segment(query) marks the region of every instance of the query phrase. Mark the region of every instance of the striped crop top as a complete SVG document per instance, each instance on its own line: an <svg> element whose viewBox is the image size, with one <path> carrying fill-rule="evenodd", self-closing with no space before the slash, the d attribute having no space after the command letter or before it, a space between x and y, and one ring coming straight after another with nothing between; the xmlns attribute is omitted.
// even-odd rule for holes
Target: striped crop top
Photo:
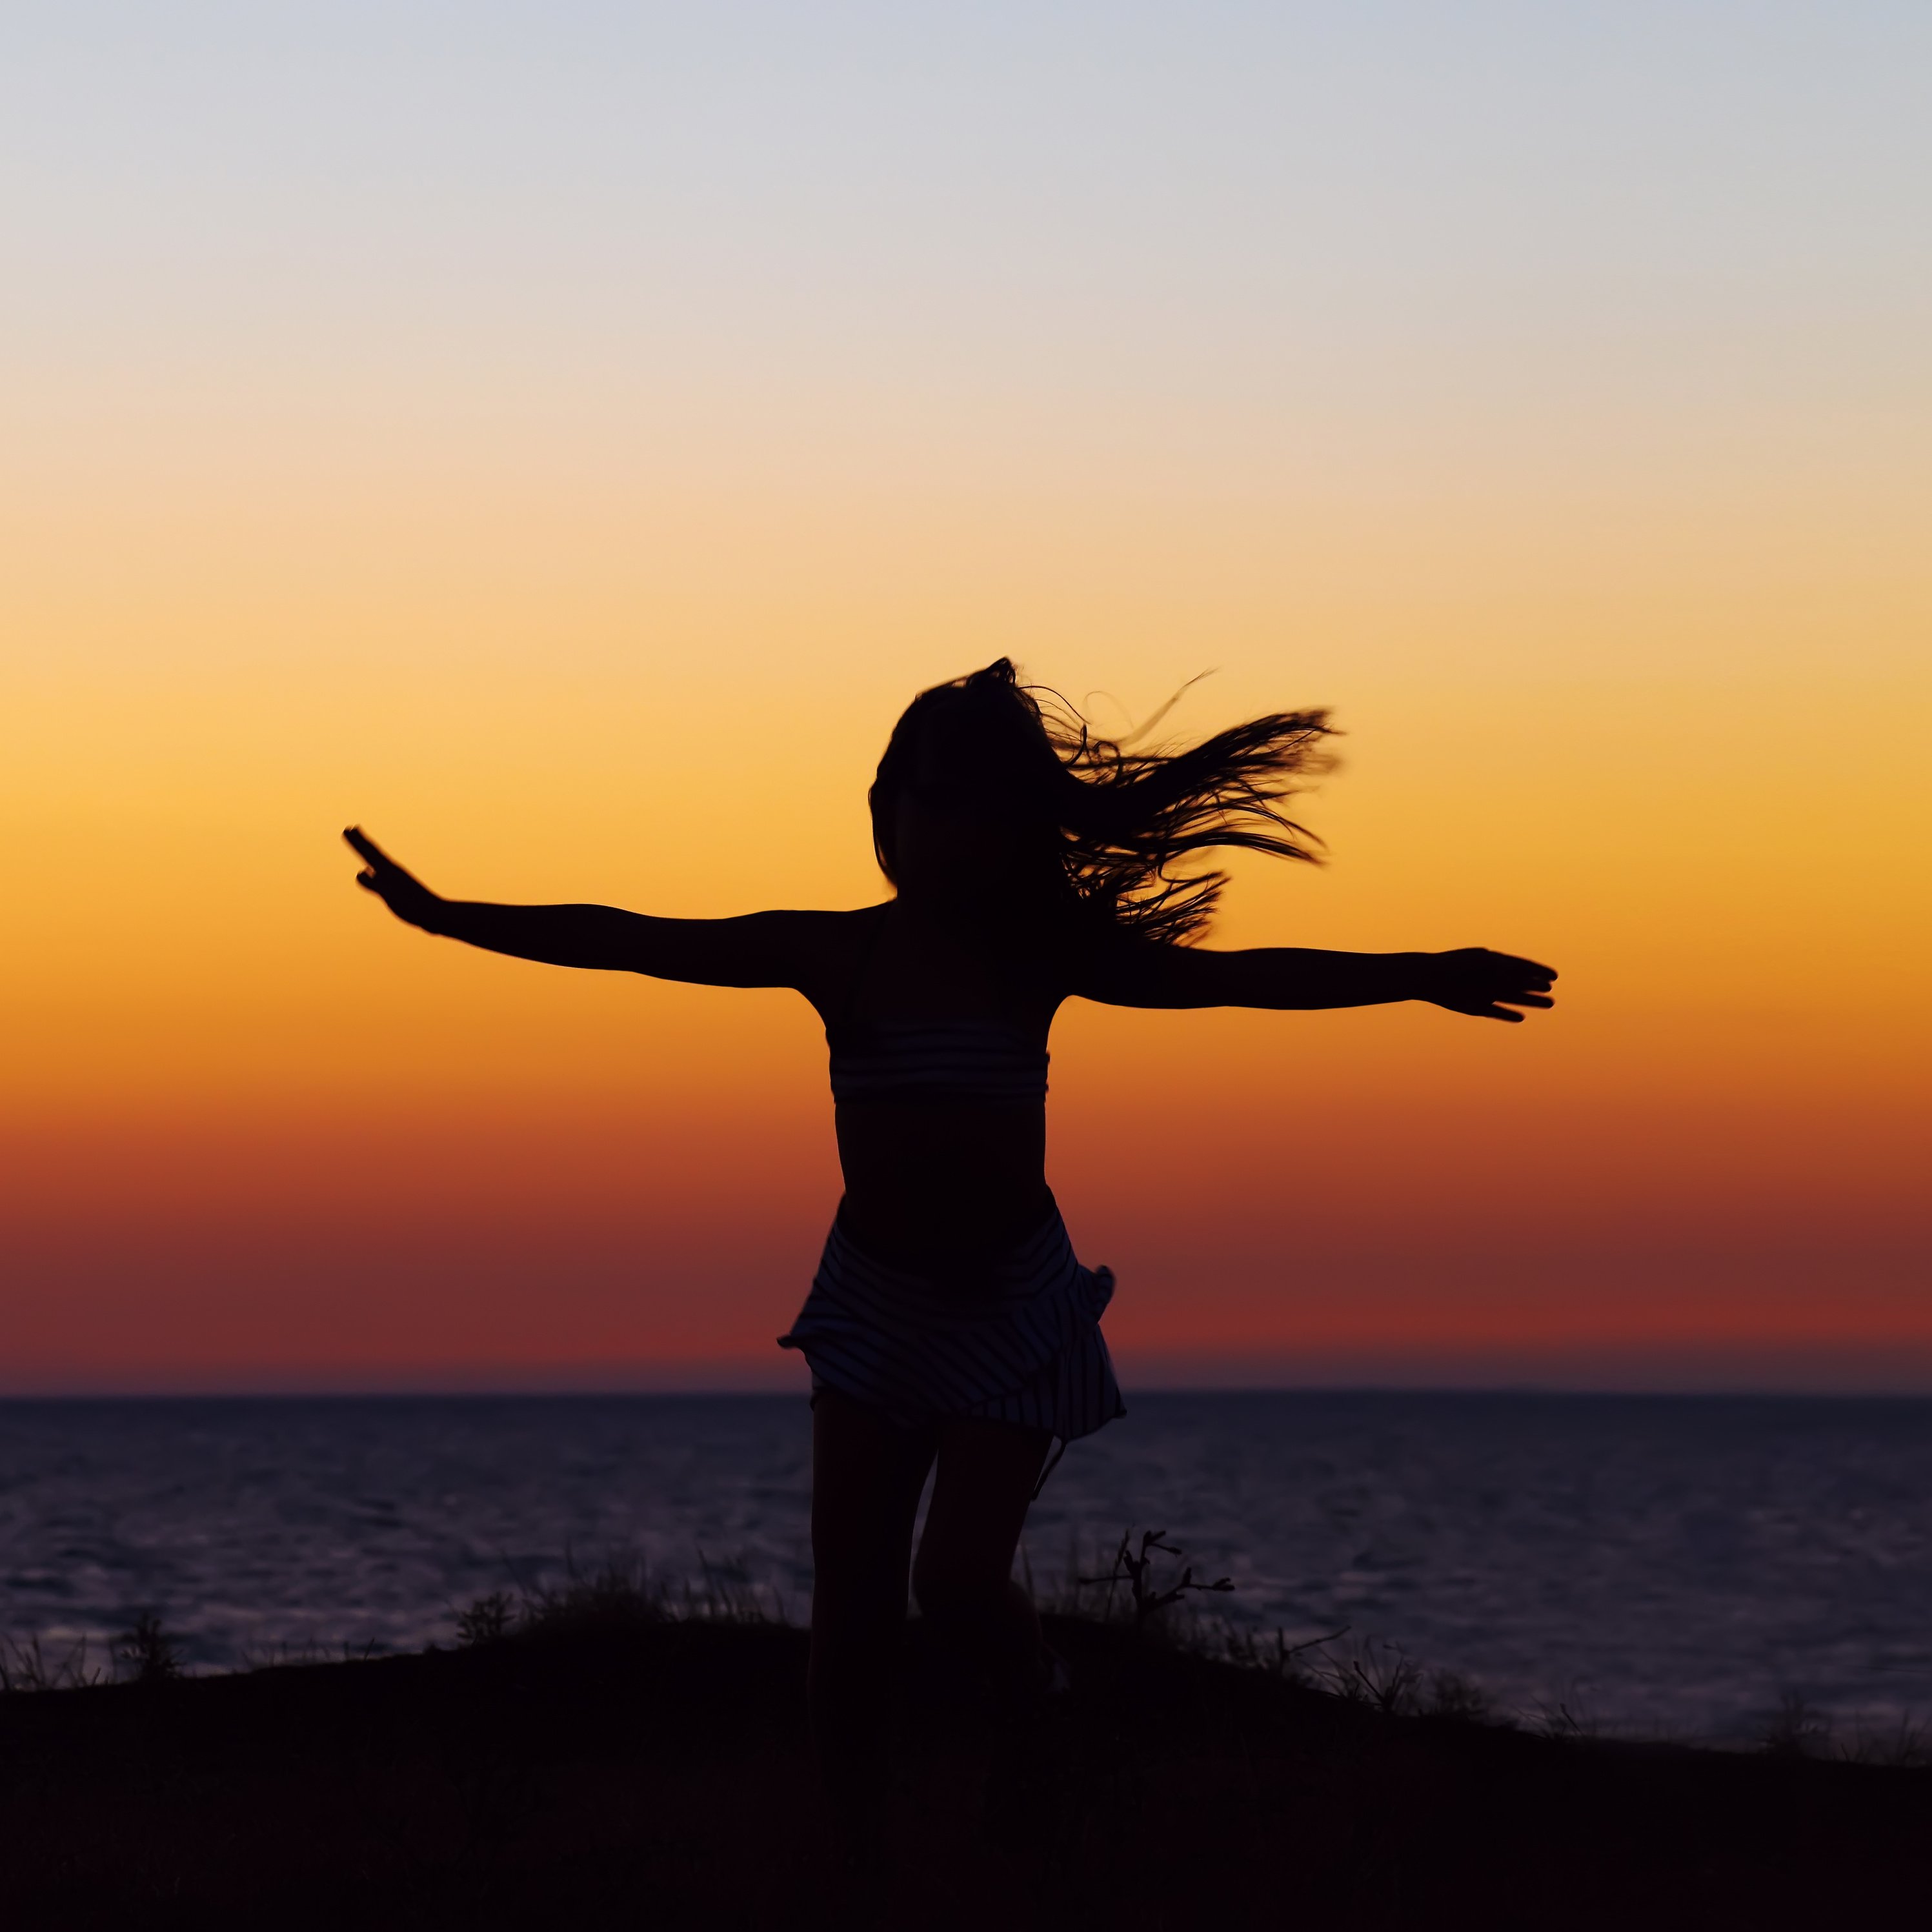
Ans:
<svg viewBox="0 0 1932 1932"><path fill-rule="evenodd" d="M828 1030L831 1084L835 1102L928 1101L970 1104L1041 1102L1046 1095L1048 1054L1018 1029L992 1021L878 1021Z"/></svg>

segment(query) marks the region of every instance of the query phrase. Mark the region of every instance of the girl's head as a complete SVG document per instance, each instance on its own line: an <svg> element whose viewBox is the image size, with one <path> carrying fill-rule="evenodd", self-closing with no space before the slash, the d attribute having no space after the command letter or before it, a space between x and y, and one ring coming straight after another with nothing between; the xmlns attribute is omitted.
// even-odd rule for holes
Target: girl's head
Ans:
<svg viewBox="0 0 1932 1932"><path fill-rule="evenodd" d="M1094 736L1081 716L1052 694L1022 685L1013 664L1006 659L920 694L896 724L870 794L874 848L882 868L902 893L993 910L1048 898L1071 902L1152 940L1183 942L1204 930L1226 878L1219 871L1176 874L1170 868L1192 852L1226 845L1312 860L1318 842L1277 808L1298 777L1328 766L1319 742L1330 731L1322 711L1268 715L1177 752L1145 752Z"/></svg>

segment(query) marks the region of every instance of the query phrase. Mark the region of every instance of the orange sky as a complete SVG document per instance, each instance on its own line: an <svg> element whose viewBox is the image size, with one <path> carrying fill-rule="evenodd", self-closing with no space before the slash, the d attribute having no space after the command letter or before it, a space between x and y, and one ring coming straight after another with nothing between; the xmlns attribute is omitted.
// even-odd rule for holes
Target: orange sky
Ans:
<svg viewBox="0 0 1932 1932"><path fill-rule="evenodd" d="M754 73L698 26L666 56L585 42L448 76L427 44L237 43L176 75L196 112L162 122L134 42L37 46L12 117L37 179L0 439L0 809L10 858L0 1081L0 1389L793 1384L799 1365L770 1346L796 1306L837 1194L821 1042L800 1000L577 975L472 954L400 929L350 885L352 819L446 891L701 914L874 898L862 791L895 712L918 687L1006 652L1108 722L1143 716L1198 670L1177 731L1282 706L1335 706L1345 764L1307 808L1334 853L1324 872L1242 863L1217 943L1520 949L1562 969L1557 1012L1509 1030L1430 1011L1154 1016L1070 1007L1054 1037L1052 1174L1082 1253L1120 1276L1110 1330L1129 1378L1932 1388L1927 1234L1928 667L1926 292L1900 264L1906 114L1883 37L1673 43L1672 62L1612 22L1452 46L1413 8L1414 67L1366 36L1236 13L1184 47L1124 28L1109 67L1004 14L970 49L914 34L891 58ZM663 94L656 118L604 92L616 74Z"/></svg>

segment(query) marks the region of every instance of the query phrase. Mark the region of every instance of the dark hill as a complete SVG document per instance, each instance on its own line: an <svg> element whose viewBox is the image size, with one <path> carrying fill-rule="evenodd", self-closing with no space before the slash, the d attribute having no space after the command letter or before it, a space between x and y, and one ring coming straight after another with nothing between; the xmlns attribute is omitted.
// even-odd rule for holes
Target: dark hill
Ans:
<svg viewBox="0 0 1932 1932"><path fill-rule="evenodd" d="M66 1927L220 1928L800 1927L861 1922L830 1871L802 1716L803 1634L790 1629L694 1622L515 1638L465 1650L212 1678L0 1696L0 1922L32 1932ZM1075 1691L1042 1722L1007 1726L913 1633L893 1868L883 1882L877 1923L927 1928L1760 1928L1916 1922L1932 1847L1932 1772L1547 1738L1444 1718L1393 1718L1267 1676L1136 1642L1123 1629L1071 1622L1052 1630L1075 1666Z"/></svg>

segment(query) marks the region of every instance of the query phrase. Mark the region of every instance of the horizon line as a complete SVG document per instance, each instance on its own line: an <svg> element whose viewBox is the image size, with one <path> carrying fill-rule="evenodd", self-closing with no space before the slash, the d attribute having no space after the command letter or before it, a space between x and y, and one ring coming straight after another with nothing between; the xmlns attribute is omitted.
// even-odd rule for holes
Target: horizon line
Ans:
<svg viewBox="0 0 1932 1932"><path fill-rule="evenodd" d="M809 1391L765 1385L600 1384L538 1385L484 1383L462 1385L404 1383L363 1386L271 1383L250 1385L0 1388L0 1406L134 1402L343 1402L507 1401L709 1400L807 1401ZM1290 1382L1151 1382L1126 1386L1130 1410L1132 1400L1192 1396L1275 1396L1682 1400L1781 1400L1831 1402L1932 1402L1932 1385L1802 1385L1786 1382L1684 1383L1646 1386L1615 1381L1587 1384L1535 1381L1440 1382L1364 1380Z"/></svg>

